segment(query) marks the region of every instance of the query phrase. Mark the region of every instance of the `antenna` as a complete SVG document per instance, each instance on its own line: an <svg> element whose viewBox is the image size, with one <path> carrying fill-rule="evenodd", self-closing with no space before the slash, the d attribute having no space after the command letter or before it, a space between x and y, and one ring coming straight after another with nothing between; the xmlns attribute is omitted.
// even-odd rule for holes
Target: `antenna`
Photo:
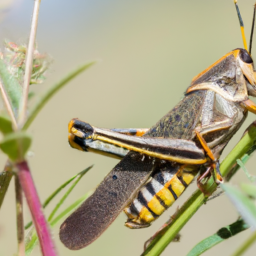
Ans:
<svg viewBox="0 0 256 256"><path fill-rule="evenodd" d="M256 7L256 2L254 5L253 19L252 22L251 33L250 38L249 53L251 56L252 44L254 30L255 21Z"/></svg>
<svg viewBox="0 0 256 256"><path fill-rule="evenodd" d="M244 50L245 49L248 51L246 39L244 31L244 26L242 18L240 12L239 8L237 4L237 0L234 0L234 2L236 9L240 25L242 37L244 46Z"/></svg>

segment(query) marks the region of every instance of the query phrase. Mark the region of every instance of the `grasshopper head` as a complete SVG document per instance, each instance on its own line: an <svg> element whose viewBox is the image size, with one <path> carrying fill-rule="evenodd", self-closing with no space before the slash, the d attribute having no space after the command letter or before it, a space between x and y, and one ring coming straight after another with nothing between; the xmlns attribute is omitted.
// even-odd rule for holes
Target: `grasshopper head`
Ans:
<svg viewBox="0 0 256 256"><path fill-rule="evenodd" d="M255 98L256 94L256 71L254 70L253 61L249 53L244 49L239 49L239 53L237 57L238 60L242 71L244 76L245 76L247 84L248 95L254 96Z"/></svg>

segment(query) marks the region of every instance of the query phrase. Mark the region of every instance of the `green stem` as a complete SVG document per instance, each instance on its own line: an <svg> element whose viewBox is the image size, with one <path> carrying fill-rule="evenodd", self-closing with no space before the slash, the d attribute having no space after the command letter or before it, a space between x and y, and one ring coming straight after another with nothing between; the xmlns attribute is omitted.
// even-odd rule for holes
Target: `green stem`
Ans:
<svg viewBox="0 0 256 256"><path fill-rule="evenodd" d="M187 222L204 203L207 198L198 188L193 194L185 203L175 215L174 220L164 229L165 233L161 232L161 235L155 237L142 255L146 256L160 255L161 253L173 239ZM236 162L236 159L241 158L245 154L255 145L256 131L256 123L252 123L247 129L244 135L240 141L223 161L220 166L220 170L224 178ZM206 194L211 193L217 188L217 184L211 178L207 183Z"/></svg>
<svg viewBox="0 0 256 256"><path fill-rule="evenodd" d="M16 213L17 227L17 231L18 249L18 255L21 256L25 256L25 251L24 232L24 227L23 212L23 208L22 189L19 180L17 176L15 176L15 185L16 203Z"/></svg>
<svg viewBox="0 0 256 256"><path fill-rule="evenodd" d="M234 256L240 256L253 244L256 240L256 231L249 237L250 238L246 240L244 244L242 244L242 246L238 248L238 250L233 254L231 255Z"/></svg>

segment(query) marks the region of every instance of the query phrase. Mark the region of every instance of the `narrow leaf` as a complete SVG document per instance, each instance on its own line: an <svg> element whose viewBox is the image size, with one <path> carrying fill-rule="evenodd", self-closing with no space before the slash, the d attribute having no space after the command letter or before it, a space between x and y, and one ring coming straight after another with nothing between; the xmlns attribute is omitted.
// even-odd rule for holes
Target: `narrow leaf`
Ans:
<svg viewBox="0 0 256 256"><path fill-rule="evenodd" d="M222 184L221 186L222 188L233 203L236 208L246 223L254 230L256 229L256 207L254 201L249 198L238 189L234 187L229 184Z"/></svg>
<svg viewBox="0 0 256 256"><path fill-rule="evenodd" d="M93 166L90 166L76 175L74 176L63 184L50 195L46 200L43 206L44 207L46 207L55 196L64 188L73 181L74 181L72 185L60 200L48 218L48 222L51 226L52 227L58 223L61 220L69 213L74 210L84 202L84 201L94 192L90 191L83 196L64 210L56 217L53 220L53 218L55 214L59 208L81 179L92 167ZM38 240L38 238L34 228L32 228L29 232L26 237L26 255L29 255L37 244ZM26 224L26 228L30 227L32 223Z"/></svg>
<svg viewBox="0 0 256 256"><path fill-rule="evenodd" d="M53 210L48 219L49 223L50 222L59 208L63 203L68 196L81 179L93 166L91 166L87 168L78 174L75 179L76 179L72 185L60 200L59 202Z"/></svg>
<svg viewBox="0 0 256 256"><path fill-rule="evenodd" d="M35 106L31 111L27 120L23 127L23 130L26 130L28 128L39 112L50 99L62 88L70 81L82 72L84 71L96 63L94 62L89 62L91 63L87 63L78 68L69 74L56 84L51 87L48 92L46 92Z"/></svg>
<svg viewBox="0 0 256 256"><path fill-rule="evenodd" d="M81 178L82 178L85 173L89 171L92 167L92 166L89 167L79 173L75 175L67 181L64 183L53 192L45 201L42 206L44 209L62 190L74 180L77 178L79 178L75 185L76 185ZM32 222L29 222L25 227L25 229L28 229L32 224ZM73 188L75 187L73 186L72 186Z"/></svg>
<svg viewBox="0 0 256 256"><path fill-rule="evenodd" d="M249 228L249 227L243 220L239 220L230 225L222 228L217 231L214 235L210 236L203 240L194 247L187 255L188 256L198 256L223 241Z"/></svg>
<svg viewBox="0 0 256 256"><path fill-rule="evenodd" d="M8 155L9 158L13 161L21 161L24 159L25 155L29 148L31 144L31 137L27 134L23 132L17 132L6 135L4 138L0 143L0 147L4 153Z"/></svg>
<svg viewBox="0 0 256 256"><path fill-rule="evenodd" d="M256 177L251 175L245 166L243 162L244 161L242 161L239 159L237 159L237 164L241 167L248 179L252 182L256 181Z"/></svg>
<svg viewBox="0 0 256 256"><path fill-rule="evenodd" d="M242 183L240 186L243 192L247 193L246 194L254 199L256 199L256 187L255 185Z"/></svg>
<svg viewBox="0 0 256 256"><path fill-rule="evenodd" d="M69 214L73 211L77 209L91 194L92 196L93 191L89 191L83 196L77 200L72 204L69 206L58 215L51 221L50 222L50 226L53 227L63 220L64 217ZM37 244L38 242L38 238L34 228L28 233L26 240L26 246L25 250L26 252L26 256L30 255L34 248Z"/></svg>

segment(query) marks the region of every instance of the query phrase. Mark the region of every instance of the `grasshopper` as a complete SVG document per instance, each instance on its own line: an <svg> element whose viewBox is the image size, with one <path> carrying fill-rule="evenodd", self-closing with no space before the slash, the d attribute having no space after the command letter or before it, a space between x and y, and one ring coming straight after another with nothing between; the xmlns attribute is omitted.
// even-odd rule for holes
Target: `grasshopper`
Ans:
<svg viewBox="0 0 256 256"><path fill-rule="evenodd" d="M99 185L93 195L87 200L70 216L65 220L60 229L60 240L70 249L75 250L83 248L98 238L123 210L128 217L126 226L134 229L147 227L167 209L183 192L199 172L198 185L200 189L200 180L208 175L213 174L217 183L223 182L218 166L218 160L224 148L243 123L249 111L256 113L256 105L249 99L249 95L256 96L256 73L253 66L253 61L247 49L240 12L235 1L241 28L245 49L236 49L228 53L208 68L195 77L186 91L183 99L168 113L149 129L103 129L95 127L78 119L72 119L69 124L69 142L71 147L84 151L89 151L109 155L122 159Z"/></svg>

